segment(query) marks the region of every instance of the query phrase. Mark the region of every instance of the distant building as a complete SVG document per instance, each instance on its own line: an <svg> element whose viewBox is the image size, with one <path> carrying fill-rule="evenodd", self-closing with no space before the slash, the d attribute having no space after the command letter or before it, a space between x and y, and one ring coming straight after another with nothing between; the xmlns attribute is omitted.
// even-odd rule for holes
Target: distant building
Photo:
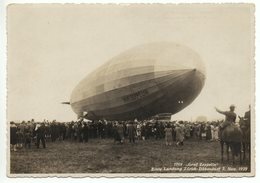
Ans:
<svg viewBox="0 0 260 183"><path fill-rule="evenodd" d="M205 122L207 121L207 117L205 116L198 116L196 119L196 121Z"/></svg>

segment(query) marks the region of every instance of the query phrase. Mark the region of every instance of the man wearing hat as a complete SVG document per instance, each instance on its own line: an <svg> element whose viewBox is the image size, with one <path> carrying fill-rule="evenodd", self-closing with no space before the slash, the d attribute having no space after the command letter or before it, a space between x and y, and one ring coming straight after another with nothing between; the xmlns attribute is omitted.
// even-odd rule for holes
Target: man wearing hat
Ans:
<svg viewBox="0 0 260 183"><path fill-rule="evenodd" d="M244 117L244 119L248 121L249 125L250 124L251 118L251 114L250 116L251 112L251 107L249 104L249 111L245 112Z"/></svg>
<svg viewBox="0 0 260 183"><path fill-rule="evenodd" d="M235 112L234 113L235 107L236 106L232 105L231 104L230 109L229 111L222 111L215 107L216 111L221 114L225 115L225 119L224 123L223 123L219 126L223 129L227 126L233 123L235 123L236 117L237 116Z"/></svg>

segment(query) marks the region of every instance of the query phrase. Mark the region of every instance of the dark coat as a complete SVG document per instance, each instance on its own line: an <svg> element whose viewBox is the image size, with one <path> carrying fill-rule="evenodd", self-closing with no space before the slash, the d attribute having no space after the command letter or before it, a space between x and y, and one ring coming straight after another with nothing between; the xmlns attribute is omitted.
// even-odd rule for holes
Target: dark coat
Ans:
<svg viewBox="0 0 260 183"><path fill-rule="evenodd" d="M247 111L247 113L246 111L244 116L245 120L247 120L250 124L251 116L251 111Z"/></svg>
<svg viewBox="0 0 260 183"><path fill-rule="evenodd" d="M130 124L128 127L128 134L129 138L134 138L136 134L136 130L133 124Z"/></svg>
<svg viewBox="0 0 260 183"><path fill-rule="evenodd" d="M10 141L11 145L16 145L17 143L17 127L15 125L11 125L10 130Z"/></svg>
<svg viewBox="0 0 260 183"><path fill-rule="evenodd" d="M41 125L36 131L36 133L37 137L42 138L46 137L45 136L46 131L45 126L46 125Z"/></svg>

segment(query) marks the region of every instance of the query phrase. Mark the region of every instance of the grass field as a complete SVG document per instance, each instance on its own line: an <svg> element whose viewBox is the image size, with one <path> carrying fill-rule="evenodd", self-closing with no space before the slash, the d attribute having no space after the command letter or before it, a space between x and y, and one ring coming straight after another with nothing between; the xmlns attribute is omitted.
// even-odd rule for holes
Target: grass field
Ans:
<svg viewBox="0 0 260 183"><path fill-rule="evenodd" d="M183 163L183 165L187 165L189 163L214 163L218 166L225 166L237 168L240 167L238 157L235 165L226 161L222 164L220 160L220 147L219 142L196 141L192 140L185 141L184 146L180 147L172 146L167 146L164 144L164 140L155 140L139 141L135 144L126 143L121 145L114 143L112 139L90 139L89 143L82 143L66 141L47 142L47 149L36 149L34 146L30 149L21 149L17 152L11 152L10 168L11 174L14 173L20 174L21 173L150 173L153 166L154 167L176 167L176 163ZM243 163L243 167L248 167L248 160ZM180 172L177 170L167 170L167 172Z"/></svg>

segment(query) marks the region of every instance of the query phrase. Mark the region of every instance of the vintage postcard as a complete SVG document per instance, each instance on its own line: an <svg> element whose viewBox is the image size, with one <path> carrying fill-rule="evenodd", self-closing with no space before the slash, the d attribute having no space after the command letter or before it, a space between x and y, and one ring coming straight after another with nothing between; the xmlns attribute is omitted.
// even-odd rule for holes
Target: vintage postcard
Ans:
<svg viewBox="0 0 260 183"><path fill-rule="evenodd" d="M254 4L205 4L10 4L6 7L7 15L7 129L8 142L7 155L8 160L7 173L9 177L46 177L50 176L65 177L210 177L247 177L255 175L255 151L254 147L255 137L255 72L254 68L255 42Z"/></svg>

